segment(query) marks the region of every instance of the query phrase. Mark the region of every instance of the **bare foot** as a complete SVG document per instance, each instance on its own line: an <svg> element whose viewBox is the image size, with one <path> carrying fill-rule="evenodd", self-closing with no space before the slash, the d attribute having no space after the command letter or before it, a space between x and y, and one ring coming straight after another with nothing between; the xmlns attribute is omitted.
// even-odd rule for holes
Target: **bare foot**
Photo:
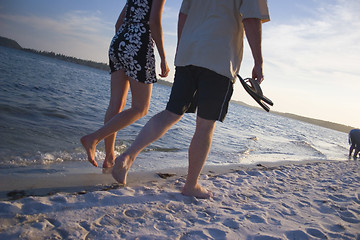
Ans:
<svg viewBox="0 0 360 240"><path fill-rule="evenodd" d="M87 153L88 157L88 161L93 165L96 167L98 167L98 165L96 161L95 160L95 155L96 143L91 141L88 136L84 136L81 138L81 142Z"/></svg>
<svg viewBox="0 0 360 240"><path fill-rule="evenodd" d="M102 168L102 173L105 174L111 174L112 173L112 169L114 168L111 167L109 168Z"/></svg>
<svg viewBox="0 0 360 240"><path fill-rule="evenodd" d="M113 162L115 161L113 159L112 162L110 162L105 159L104 163L103 161L102 172L104 174L110 174L112 171L114 164Z"/></svg>
<svg viewBox="0 0 360 240"><path fill-rule="evenodd" d="M106 168L112 168L114 165L114 161L115 163L113 155L109 156L107 156L104 161L103 164L103 166L101 166L105 169Z"/></svg>
<svg viewBox="0 0 360 240"><path fill-rule="evenodd" d="M129 170L131 165L132 165L132 161L128 155L124 155L124 154L115 159L115 165L113 166L112 173L113 178L119 183L125 185L126 183L127 174Z"/></svg>
<svg viewBox="0 0 360 240"><path fill-rule="evenodd" d="M213 196L213 194L211 192L197 184L195 187L189 187L185 185L182 191L182 194L186 196L193 196L197 198L206 199L212 198Z"/></svg>

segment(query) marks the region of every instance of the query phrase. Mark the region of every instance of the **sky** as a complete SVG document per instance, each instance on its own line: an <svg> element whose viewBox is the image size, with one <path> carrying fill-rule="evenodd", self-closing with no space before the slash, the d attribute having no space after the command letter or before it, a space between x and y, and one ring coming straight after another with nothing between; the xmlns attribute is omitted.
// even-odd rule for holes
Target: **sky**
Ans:
<svg viewBox="0 0 360 240"><path fill-rule="evenodd" d="M263 24L263 38L262 42L265 79L261 86L264 94L274 102L273 111L285 112L360 128L360 23L360 0L268 0L271 21ZM51 51L83 59L107 63L107 55L110 42L114 34L114 26L120 12L125 4L126 0L63 0L59 1L39 0L0 0L0 36L16 40L22 47L45 51ZM174 73L173 64L176 46L177 18L181 0L166 0L162 21L166 55L171 71L170 75L165 80L172 82ZM249 47L245 44L244 58L240 72L241 77L250 77L253 63ZM232 99L242 101L250 105L257 106L256 102L243 90L241 84L237 81Z"/></svg>

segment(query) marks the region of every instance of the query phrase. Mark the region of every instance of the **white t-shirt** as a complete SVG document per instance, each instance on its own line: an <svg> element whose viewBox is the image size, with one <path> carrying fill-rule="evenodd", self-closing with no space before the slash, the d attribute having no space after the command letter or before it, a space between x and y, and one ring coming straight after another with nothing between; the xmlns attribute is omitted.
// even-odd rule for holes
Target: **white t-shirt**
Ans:
<svg viewBox="0 0 360 240"><path fill-rule="evenodd" d="M207 68L229 78L234 81L240 68L243 52L243 44L244 32L242 20L246 18L257 18L265 22L270 20L267 4L267 0L183 0L180 12L187 15L187 17L180 39L175 60L175 66L183 66L192 65Z"/></svg>

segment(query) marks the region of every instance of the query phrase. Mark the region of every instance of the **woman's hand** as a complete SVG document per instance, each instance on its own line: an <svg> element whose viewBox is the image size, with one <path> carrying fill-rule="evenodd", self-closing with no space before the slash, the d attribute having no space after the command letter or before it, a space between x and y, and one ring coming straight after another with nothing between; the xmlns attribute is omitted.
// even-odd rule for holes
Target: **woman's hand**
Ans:
<svg viewBox="0 0 360 240"><path fill-rule="evenodd" d="M168 66L166 60L162 60L161 63L160 68L161 66L161 74L160 72L159 76L164 78L168 76L169 72L170 71Z"/></svg>

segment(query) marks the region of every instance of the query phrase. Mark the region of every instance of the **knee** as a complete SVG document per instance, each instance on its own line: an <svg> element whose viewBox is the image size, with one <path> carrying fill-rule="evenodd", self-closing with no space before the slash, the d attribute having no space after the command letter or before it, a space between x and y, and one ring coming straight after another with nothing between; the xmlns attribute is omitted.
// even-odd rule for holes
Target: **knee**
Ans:
<svg viewBox="0 0 360 240"><path fill-rule="evenodd" d="M141 109L141 111L139 113L141 117L143 117L147 115L148 113L149 107L148 107Z"/></svg>
<svg viewBox="0 0 360 240"><path fill-rule="evenodd" d="M165 110L161 113L163 114L165 119L171 122L177 122L181 119L183 115L179 115L169 111L170 110Z"/></svg>
<svg viewBox="0 0 360 240"><path fill-rule="evenodd" d="M109 106L108 104L108 109L107 109L109 113L116 114L122 111L126 104L126 99L123 101L115 101L111 99L110 98Z"/></svg>
<svg viewBox="0 0 360 240"><path fill-rule="evenodd" d="M146 116L149 110L149 106L143 106L139 107L132 107L133 110L138 117L138 118L142 118L142 117Z"/></svg>
<svg viewBox="0 0 360 240"><path fill-rule="evenodd" d="M109 105L106 112L104 121L105 123L111 119L116 115L121 112L122 109L120 107L110 104Z"/></svg>
<svg viewBox="0 0 360 240"><path fill-rule="evenodd" d="M107 108L107 113L113 116L117 114L121 111L120 108L115 106L109 105L108 110Z"/></svg>
<svg viewBox="0 0 360 240"><path fill-rule="evenodd" d="M212 120L207 120L200 117L197 117L196 128L198 130L202 131L213 132L216 124L216 121Z"/></svg>

